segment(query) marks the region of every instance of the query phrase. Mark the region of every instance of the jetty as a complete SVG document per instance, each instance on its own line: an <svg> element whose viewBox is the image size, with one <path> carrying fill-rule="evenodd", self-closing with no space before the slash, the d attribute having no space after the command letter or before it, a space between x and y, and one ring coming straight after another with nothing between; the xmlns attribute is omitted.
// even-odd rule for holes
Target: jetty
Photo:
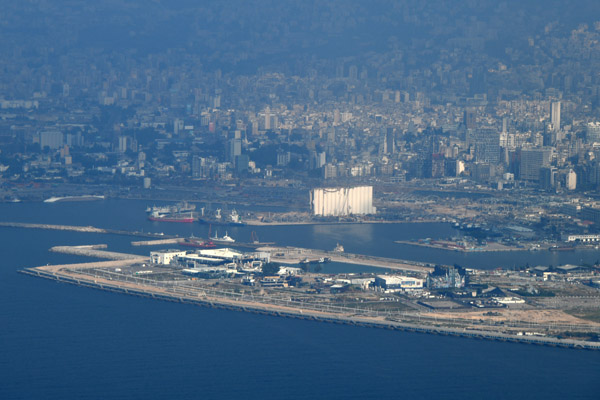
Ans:
<svg viewBox="0 0 600 400"><path fill-rule="evenodd" d="M84 256L115 260L136 260L136 262L140 260L146 260L149 258L143 256L123 253L100 250L108 247L106 244L99 244L97 245L69 246L55 246L50 249L51 252Z"/></svg>
<svg viewBox="0 0 600 400"><path fill-rule="evenodd" d="M162 233L154 233L134 231L110 229L106 229L89 226L64 225L50 224L37 224L31 223L9 222L0 222L0 227L24 228L29 229L55 230L64 231L71 231L85 233L112 234L128 236L148 237L155 238L162 238L166 239L170 238L174 238L177 236L165 235Z"/></svg>

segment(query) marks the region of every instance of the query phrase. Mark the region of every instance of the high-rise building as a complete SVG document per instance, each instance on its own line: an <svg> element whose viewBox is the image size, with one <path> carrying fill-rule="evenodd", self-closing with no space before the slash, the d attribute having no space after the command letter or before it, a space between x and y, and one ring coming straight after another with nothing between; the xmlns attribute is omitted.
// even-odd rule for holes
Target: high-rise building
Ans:
<svg viewBox="0 0 600 400"><path fill-rule="evenodd" d="M337 109L335 109L334 112L333 120L333 124L336 125L336 126L340 124L341 120L341 115L339 110Z"/></svg>
<svg viewBox="0 0 600 400"><path fill-rule="evenodd" d="M309 169L318 169L324 166L325 165L326 157L326 153L324 152L318 152L314 150L310 152L309 161Z"/></svg>
<svg viewBox="0 0 600 400"><path fill-rule="evenodd" d="M266 107L264 118L264 129L266 130L270 130L272 129L271 124L271 119L270 108L268 107Z"/></svg>
<svg viewBox="0 0 600 400"><path fill-rule="evenodd" d="M386 131L386 135L385 138L387 154L394 154L395 152L395 144L394 129L389 127L388 127Z"/></svg>
<svg viewBox="0 0 600 400"><path fill-rule="evenodd" d="M63 145L63 133L59 131L45 131L40 133L40 145L42 149L48 146L51 150L55 150Z"/></svg>
<svg viewBox="0 0 600 400"><path fill-rule="evenodd" d="M196 155L195 154L192 158L192 177L195 178L200 178L202 177L202 173L203 159L200 157Z"/></svg>
<svg viewBox="0 0 600 400"><path fill-rule="evenodd" d="M287 166L290 162L291 155L289 151L286 151L282 149L278 149L276 158L277 162L277 166Z"/></svg>
<svg viewBox="0 0 600 400"><path fill-rule="evenodd" d="M586 134L587 136L587 141L590 143L600 142L600 122L591 122L587 124Z"/></svg>
<svg viewBox="0 0 600 400"><path fill-rule="evenodd" d="M552 148L531 148L529 149L521 149L520 175L520 179L533 182L540 182L540 171L542 167L549 167L552 154Z"/></svg>
<svg viewBox="0 0 600 400"><path fill-rule="evenodd" d="M566 176L565 181L565 185L568 191L569 190L574 190L576 189L577 177L576 173L571 169L570 169Z"/></svg>
<svg viewBox="0 0 600 400"><path fill-rule="evenodd" d="M175 119L173 124L174 126L174 134L176 134L176 135L183 131L184 127L184 121L181 119Z"/></svg>
<svg viewBox="0 0 600 400"><path fill-rule="evenodd" d="M476 161L497 164L500 162L501 151L500 153L500 134L494 129L477 129L474 136L475 152Z"/></svg>
<svg viewBox="0 0 600 400"><path fill-rule="evenodd" d="M77 132L75 133L68 133L66 136L65 141L68 146L73 147L83 146L84 141L81 132Z"/></svg>
<svg viewBox="0 0 600 400"><path fill-rule="evenodd" d="M557 171L555 167L542 167L540 170L540 178L539 185L541 189L547 190L551 190L555 187L555 183Z"/></svg>
<svg viewBox="0 0 600 400"><path fill-rule="evenodd" d="M125 136L119 136L119 146L118 148L119 152L123 153L127 151L129 147L128 143L130 138L131 137Z"/></svg>
<svg viewBox="0 0 600 400"><path fill-rule="evenodd" d="M394 154L395 150L394 129L390 127L382 127L380 130L380 155L389 154Z"/></svg>
<svg viewBox="0 0 600 400"><path fill-rule="evenodd" d="M236 170L238 173L242 173L248 171L249 166L250 162L249 156L245 154L241 154L236 157L235 162Z"/></svg>
<svg viewBox="0 0 600 400"><path fill-rule="evenodd" d="M552 130L556 131L560 130L561 126L561 103L562 102L558 101L556 102L552 102L551 105L551 118Z"/></svg>
<svg viewBox="0 0 600 400"><path fill-rule="evenodd" d="M352 65L349 67L348 74L349 78L353 80L357 80L358 78L358 68L356 65Z"/></svg>
<svg viewBox="0 0 600 400"><path fill-rule="evenodd" d="M464 111L464 114L463 123L466 129L474 129L475 127L475 114L473 110L472 109L468 109Z"/></svg>
<svg viewBox="0 0 600 400"><path fill-rule="evenodd" d="M324 179L329 179L336 178L337 176L337 169L335 165L329 163L324 165L324 171L323 169L324 175Z"/></svg>
<svg viewBox="0 0 600 400"><path fill-rule="evenodd" d="M242 155L241 154L242 150L242 146L241 139L237 138L233 138L235 139L230 139L228 144L228 158L230 162L235 163L236 156Z"/></svg>

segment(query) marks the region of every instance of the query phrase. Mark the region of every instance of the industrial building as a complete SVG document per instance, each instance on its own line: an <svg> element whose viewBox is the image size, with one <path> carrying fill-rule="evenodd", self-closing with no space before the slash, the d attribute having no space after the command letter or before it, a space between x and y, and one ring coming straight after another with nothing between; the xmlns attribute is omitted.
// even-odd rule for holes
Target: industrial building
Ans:
<svg viewBox="0 0 600 400"><path fill-rule="evenodd" d="M321 188L313 189L310 194L310 202L313 215L320 216L340 216L357 215L376 214L376 209L373 205L373 186L358 186L360 187L342 188Z"/></svg>
<svg viewBox="0 0 600 400"><path fill-rule="evenodd" d="M451 267L446 267L436 266L434 271L427 276L427 287L431 289L463 288L466 283L466 275L462 269Z"/></svg>
<svg viewBox="0 0 600 400"><path fill-rule="evenodd" d="M167 250L152 251L150 254L151 263L154 264L164 265L168 265L174 260L178 258L186 255L186 251L176 250L171 249Z"/></svg>
<svg viewBox="0 0 600 400"><path fill-rule="evenodd" d="M375 287L383 289L386 292L395 292L404 290L419 289L423 289L423 280L421 279L410 277L395 275L379 275L375 278L374 285Z"/></svg>
<svg viewBox="0 0 600 400"><path fill-rule="evenodd" d="M600 241L600 235L596 234L589 234L587 235L568 235L566 241L567 242L582 242L586 243L591 242L596 242Z"/></svg>

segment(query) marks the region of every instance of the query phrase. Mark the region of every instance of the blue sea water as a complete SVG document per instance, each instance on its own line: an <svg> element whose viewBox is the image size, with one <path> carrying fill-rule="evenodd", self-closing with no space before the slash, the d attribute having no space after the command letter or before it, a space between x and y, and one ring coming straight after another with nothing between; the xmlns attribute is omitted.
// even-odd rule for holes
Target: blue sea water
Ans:
<svg viewBox="0 0 600 400"><path fill-rule="evenodd" d="M94 399L98 398L191 399L384 399L388 398L501 399L597 399L600 391L600 353L344 326L211 309L151 300L62 284L15 273L18 269L49 263L76 262L84 258L47 252L52 245L106 243L111 250L135 251L144 255L149 249L130 247L131 237L125 236L8 228L0 228L3 261L0 265L0 399ZM0 204L0 220L88 225L110 228L140 229L198 235L207 227L157 224L144 221L143 202L110 200L90 203L22 204ZM365 252L376 252L389 247L392 239L446 235L449 227L440 224L431 226L392 225L360 225L353 229L337 230L335 226L303 227L265 227L258 230L261 240L279 239L287 243L326 248L340 240L355 252L362 243ZM249 234L252 228L244 227L228 233L238 235Z"/></svg>

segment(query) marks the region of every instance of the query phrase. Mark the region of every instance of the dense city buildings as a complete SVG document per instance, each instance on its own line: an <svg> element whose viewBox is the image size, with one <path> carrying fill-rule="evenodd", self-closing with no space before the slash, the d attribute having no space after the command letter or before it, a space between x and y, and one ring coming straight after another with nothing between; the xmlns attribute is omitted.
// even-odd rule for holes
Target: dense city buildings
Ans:
<svg viewBox="0 0 600 400"><path fill-rule="evenodd" d="M0 230L3 234L0 347L2 357L0 399L35 398L317 399L474 398L598 399L599 358L577 349L600 350L600 12L599 0L468 0L464 1L420 0L96 0L4 0L0 9ZM560 349L479 342L473 338L564 347Z"/></svg>
<svg viewBox="0 0 600 400"><path fill-rule="evenodd" d="M450 185L456 190L522 191L540 190L548 194L595 196L600 188L600 57L600 23L584 12L593 2L556 14L558 7L524 6L524 12L487 0L474 9L461 4L405 2L403 7L390 7L385 18L356 2L330 2L291 6L284 4L260 15L243 1L224 5L189 5L165 15L156 4L98 10L89 4L75 7L81 18L61 24L67 18L56 5L45 4L40 11L55 18L58 23L48 23L17 7L7 6L2 68L0 79L0 177L5 201L28 196L19 188L41 185L96 187L98 194L111 190L139 191L168 187L194 191L233 187L243 196L263 196L266 204L271 204L277 190L287 192L292 203L307 208L306 194L315 187L373 186L375 203L407 186L424 185L440 190ZM157 28L140 21L157 17L168 27L180 22L187 35L156 37ZM38 28L26 42L18 31L19 23L28 19ZM248 41L227 40L228 32L236 31L239 23ZM235 25L225 17L235 9L240 16ZM186 15L196 15L200 23L190 24ZM432 39L424 40L416 32L421 31Z"/></svg>

